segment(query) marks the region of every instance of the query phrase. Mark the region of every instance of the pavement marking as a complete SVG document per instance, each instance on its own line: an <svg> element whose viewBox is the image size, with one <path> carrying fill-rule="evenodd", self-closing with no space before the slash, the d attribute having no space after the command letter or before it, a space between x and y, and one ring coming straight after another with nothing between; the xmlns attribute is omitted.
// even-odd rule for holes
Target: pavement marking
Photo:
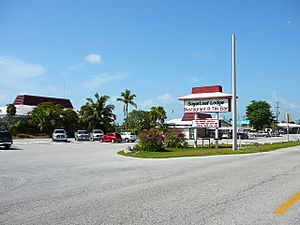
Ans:
<svg viewBox="0 0 300 225"><path fill-rule="evenodd" d="M281 215L286 213L289 209L290 208L300 200L300 192L299 192L294 195L288 200L281 205L274 211L273 210L273 214Z"/></svg>

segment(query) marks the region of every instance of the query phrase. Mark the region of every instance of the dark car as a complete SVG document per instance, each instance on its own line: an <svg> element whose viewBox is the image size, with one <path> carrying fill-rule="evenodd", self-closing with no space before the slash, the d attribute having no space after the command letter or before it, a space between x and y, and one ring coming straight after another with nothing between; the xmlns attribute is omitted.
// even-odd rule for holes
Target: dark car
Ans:
<svg viewBox="0 0 300 225"><path fill-rule="evenodd" d="M249 136L247 132L238 132L237 135L238 139L249 139Z"/></svg>
<svg viewBox="0 0 300 225"><path fill-rule="evenodd" d="M101 138L100 136L100 142L114 142L112 143L118 142L118 143L122 142L122 138L120 134L116 132L111 132L113 133L107 133L107 134L102 136Z"/></svg>
<svg viewBox="0 0 300 225"><path fill-rule="evenodd" d="M11 146L13 142L12 139L11 133L8 131L0 131L0 146L4 146L5 149L9 149Z"/></svg>

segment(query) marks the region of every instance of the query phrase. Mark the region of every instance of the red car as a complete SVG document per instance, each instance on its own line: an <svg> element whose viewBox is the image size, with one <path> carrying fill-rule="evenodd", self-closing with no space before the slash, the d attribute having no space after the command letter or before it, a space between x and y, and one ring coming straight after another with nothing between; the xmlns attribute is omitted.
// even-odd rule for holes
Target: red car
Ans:
<svg viewBox="0 0 300 225"><path fill-rule="evenodd" d="M111 132L113 133L108 133L105 135L104 135L100 138L100 142L111 142L113 143L118 142L118 143L122 142L122 138L120 134L116 132Z"/></svg>

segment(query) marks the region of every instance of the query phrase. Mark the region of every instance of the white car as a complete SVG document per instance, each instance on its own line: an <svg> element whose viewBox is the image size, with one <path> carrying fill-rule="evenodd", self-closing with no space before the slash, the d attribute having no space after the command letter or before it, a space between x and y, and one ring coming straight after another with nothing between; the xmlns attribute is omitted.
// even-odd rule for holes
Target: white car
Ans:
<svg viewBox="0 0 300 225"><path fill-rule="evenodd" d="M126 142L135 142L137 138L136 134L131 132L121 132L120 134L122 138L122 140L124 140Z"/></svg>
<svg viewBox="0 0 300 225"><path fill-rule="evenodd" d="M90 134L90 140L93 141L97 140L100 141L100 139L104 134L105 133L101 130L99 129L94 129Z"/></svg>
<svg viewBox="0 0 300 225"><path fill-rule="evenodd" d="M65 130L63 129L55 129L53 133L52 134L52 140L55 141L68 141L68 137Z"/></svg>
<svg viewBox="0 0 300 225"><path fill-rule="evenodd" d="M264 131L258 131L255 135L255 137L270 137L269 133Z"/></svg>

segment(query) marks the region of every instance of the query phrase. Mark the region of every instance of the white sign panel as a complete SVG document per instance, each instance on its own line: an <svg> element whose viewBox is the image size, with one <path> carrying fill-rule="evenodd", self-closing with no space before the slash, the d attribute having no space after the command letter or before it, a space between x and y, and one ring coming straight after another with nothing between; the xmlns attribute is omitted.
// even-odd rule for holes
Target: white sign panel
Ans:
<svg viewBox="0 0 300 225"><path fill-rule="evenodd" d="M192 127L204 127L215 128L219 127L219 120L217 119L206 119L204 120L193 120L192 123Z"/></svg>
<svg viewBox="0 0 300 225"><path fill-rule="evenodd" d="M230 112L230 108L229 99L225 98L221 99L217 99L199 100L185 100L184 103L184 112L205 112L203 113L212 112Z"/></svg>

